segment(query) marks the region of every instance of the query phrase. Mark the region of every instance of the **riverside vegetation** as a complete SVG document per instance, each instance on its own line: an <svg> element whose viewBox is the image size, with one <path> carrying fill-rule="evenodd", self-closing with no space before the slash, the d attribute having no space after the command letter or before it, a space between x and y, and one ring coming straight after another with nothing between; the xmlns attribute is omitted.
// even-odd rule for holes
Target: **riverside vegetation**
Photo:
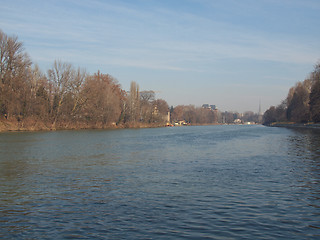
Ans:
<svg viewBox="0 0 320 240"><path fill-rule="evenodd" d="M98 72L90 75L82 68L74 68L71 64L59 61L55 61L52 67L46 74L42 73L37 65L33 65L28 55L24 50L23 45L15 36L8 36L0 30L0 131L17 130L43 130L66 129L95 128L160 126L165 124L167 114L169 107L166 101L161 99L155 99L154 91L139 91L138 83L132 82L129 92L124 91L115 78L110 75Z"/></svg>
<svg viewBox="0 0 320 240"><path fill-rule="evenodd" d="M320 123L320 61L315 66L313 71L309 74L308 78L301 82L296 83L296 85L290 89L286 98L277 106L271 106L264 114L264 125L284 125L293 124Z"/></svg>
<svg viewBox="0 0 320 240"><path fill-rule="evenodd" d="M115 78L108 74L104 74L99 71L93 74L88 74L85 69L75 68L69 63L58 61L54 61L52 68L43 73L36 64L32 63L31 59L25 51L23 45L16 36L9 36L0 30L0 131L29 130L79 129L84 128L112 128L135 127L153 127L164 126L168 121L169 112L172 122L181 121L191 125L201 125L225 123L234 123L235 119L245 122L259 122L259 115L249 111L242 114L235 112L222 112L192 105L180 105L169 108L168 103L162 99L156 99L154 90L140 91L137 82L132 82L128 92L124 90Z"/></svg>

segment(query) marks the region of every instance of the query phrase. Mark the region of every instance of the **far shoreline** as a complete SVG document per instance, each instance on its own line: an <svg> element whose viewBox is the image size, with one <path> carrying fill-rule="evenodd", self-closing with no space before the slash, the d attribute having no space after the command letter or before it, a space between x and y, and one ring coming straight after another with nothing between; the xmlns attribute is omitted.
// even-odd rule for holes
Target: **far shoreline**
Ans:
<svg viewBox="0 0 320 240"><path fill-rule="evenodd" d="M103 124L99 123L95 124L85 123L61 123L54 127L51 123L35 122L31 123L33 124L23 122L3 120L0 120L0 133L24 132L46 132L63 131L92 130L106 130L129 129L155 128L166 127L166 124L157 124L153 123L151 124L139 123L121 124L115 125L117 124Z"/></svg>
<svg viewBox="0 0 320 240"><path fill-rule="evenodd" d="M264 126L275 127L282 127L286 128L301 129L320 129L320 125L318 122L317 124L313 123L290 123L292 122L285 123L276 122L269 124L268 124Z"/></svg>
<svg viewBox="0 0 320 240"><path fill-rule="evenodd" d="M135 129L156 128L177 127L200 126L222 126L226 125L230 126L239 125L251 126L258 125L263 125L261 124L233 124L215 123L207 124L209 123L199 124L188 124L179 126L169 125L162 123L148 123L150 124L142 123L115 124L104 124L98 123L94 124L90 123L60 123L55 127L50 123L45 123L41 121L30 122L22 121L14 121L4 120L0 119L0 133L27 132L44 132L67 131L90 130L107 130L130 129Z"/></svg>

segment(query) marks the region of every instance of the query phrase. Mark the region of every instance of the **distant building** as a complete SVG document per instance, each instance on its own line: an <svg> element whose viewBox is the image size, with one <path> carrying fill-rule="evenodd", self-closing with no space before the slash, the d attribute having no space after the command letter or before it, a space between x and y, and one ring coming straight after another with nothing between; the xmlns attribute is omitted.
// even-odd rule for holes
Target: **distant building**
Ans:
<svg viewBox="0 0 320 240"><path fill-rule="evenodd" d="M210 105L211 109L213 110L217 110L217 109L216 105Z"/></svg>
<svg viewBox="0 0 320 240"><path fill-rule="evenodd" d="M262 123L263 121L263 114L261 108L261 100L259 100L259 106L258 119L258 123Z"/></svg>
<svg viewBox="0 0 320 240"><path fill-rule="evenodd" d="M242 123L241 119L237 118L239 119L235 119L234 122L236 124L241 124Z"/></svg>
<svg viewBox="0 0 320 240"><path fill-rule="evenodd" d="M188 124L184 121L186 120L180 120L178 121L177 121L173 124L176 126L183 126Z"/></svg>
<svg viewBox="0 0 320 240"><path fill-rule="evenodd" d="M216 105L203 104L202 107L202 108L207 109L214 110L218 110L216 106Z"/></svg>

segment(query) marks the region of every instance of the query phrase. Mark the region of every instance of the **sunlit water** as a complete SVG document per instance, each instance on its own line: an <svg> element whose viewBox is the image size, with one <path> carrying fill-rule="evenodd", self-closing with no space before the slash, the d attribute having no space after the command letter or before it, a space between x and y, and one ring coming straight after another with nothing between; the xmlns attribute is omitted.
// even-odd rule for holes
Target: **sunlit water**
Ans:
<svg viewBox="0 0 320 240"><path fill-rule="evenodd" d="M320 239L320 133L314 130L299 131L280 128L271 128L260 126L201 126L151 129L70 131L22 133L0 133L0 239Z"/></svg>

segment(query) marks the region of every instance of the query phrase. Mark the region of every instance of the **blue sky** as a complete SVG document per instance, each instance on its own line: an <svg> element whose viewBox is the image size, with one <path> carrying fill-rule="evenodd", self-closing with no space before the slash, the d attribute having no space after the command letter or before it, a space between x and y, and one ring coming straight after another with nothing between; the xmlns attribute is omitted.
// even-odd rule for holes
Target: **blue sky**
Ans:
<svg viewBox="0 0 320 240"><path fill-rule="evenodd" d="M164 98L169 105L188 104L200 106L204 103L215 104L221 110L244 112L248 110L257 112L260 99L263 111L272 105L276 105L285 98L290 87L306 78L320 58L320 33L319 29L320 15L320 0L147 0L60 0L36 1L11 0L0 3L0 29L9 35L16 35L23 43L33 62L38 64L45 73L50 68L55 60L61 60L86 69L90 73L100 72L109 74L117 79L124 89L128 89L131 81L136 81L142 90L155 90L158 98Z"/></svg>

